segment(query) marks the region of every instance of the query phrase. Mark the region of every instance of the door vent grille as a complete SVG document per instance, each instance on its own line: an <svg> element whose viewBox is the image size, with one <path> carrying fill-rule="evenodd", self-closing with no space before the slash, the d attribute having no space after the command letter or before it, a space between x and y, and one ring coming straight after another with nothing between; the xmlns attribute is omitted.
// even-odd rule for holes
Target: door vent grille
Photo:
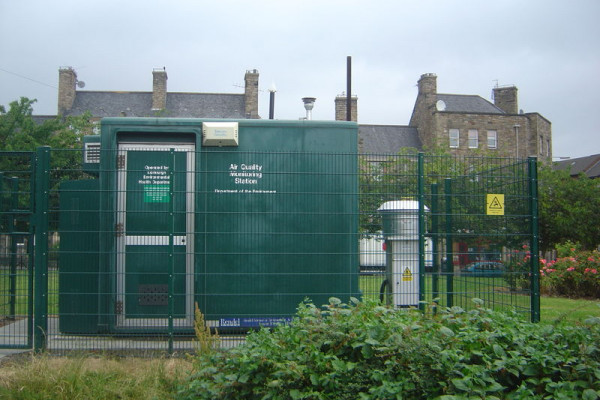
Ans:
<svg viewBox="0 0 600 400"><path fill-rule="evenodd" d="M164 284L140 284L138 287L138 291L139 295L138 300L138 304L141 306L163 306L168 305L168 285Z"/></svg>

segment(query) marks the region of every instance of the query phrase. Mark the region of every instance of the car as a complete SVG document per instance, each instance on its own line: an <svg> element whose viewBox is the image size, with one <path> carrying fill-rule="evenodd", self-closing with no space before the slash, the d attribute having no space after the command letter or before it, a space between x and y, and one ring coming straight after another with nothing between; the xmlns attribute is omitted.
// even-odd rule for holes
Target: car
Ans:
<svg viewBox="0 0 600 400"><path fill-rule="evenodd" d="M472 276L491 277L498 277L502 276L505 272L505 267L503 263L495 261L479 261L468 264L465 268L460 271L462 275Z"/></svg>

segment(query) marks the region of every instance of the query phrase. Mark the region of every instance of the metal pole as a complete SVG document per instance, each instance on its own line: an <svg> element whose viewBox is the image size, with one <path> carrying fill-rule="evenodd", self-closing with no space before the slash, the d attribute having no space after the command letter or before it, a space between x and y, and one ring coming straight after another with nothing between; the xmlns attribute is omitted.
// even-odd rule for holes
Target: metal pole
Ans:
<svg viewBox="0 0 600 400"><path fill-rule="evenodd" d="M439 215L438 217L439 210L438 183L431 184L431 236L432 271L432 287L434 302L437 306L439 302L439 275L438 252L438 231ZM435 308L434 313L437 311Z"/></svg>
<svg viewBox="0 0 600 400"><path fill-rule="evenodd" d="M352 121L352 115L351 86L351 56L347 56L347 89L346 94L347 92L346 105L346 120L348 121Z"/></svg>
<svg viewBox="0 0 600 400"><path fill-rule="evenodd" d="M174 227L174 223L175 219L174 214L174 181L175 177L174 173L175 165L175 149L171 148L169 155L169 216L170 220L169 227L169 254L168 277L168 350L169 354L173 354L173 332L174 298Z"/></svg>
<svg viewBox="0 0 600 400"><path fill-rule="evenodd" d="M34 309L34 351L38 352L43 350L46 346L48 326L47 314L48 310L48 237L49 221L48 210L49 206L48 197L49 193L50 161L50 146L45 146L37 148L36 161L35 188L35 203L34 216L35 220L34 249L34 274L35 286L33 295L35 304Z"/></svg>
<svg viewBox="0 0 600 400"><path fill-rule="evenodd" d="M269 118L270 120L274 119L274 109L275 95L275 91L271 90L270 93L270 97L269 114Z"/></svg>
<svg viewBox="0 0 600 400"><path fill-rule="evenodd" d="M453 307L453 276L454 272L453 263L453 249L452 226L452 182L450 178L446 178L444 184L445 184L446 220L445 234L446 246L446 260L445 264L446 278L446 297L447 295L446 307Z"/></svg>
<svg viewBox="0 0 600 400"><path fill-rule="evenodd" d="M34 337L34 267L34 237L35 229L34 225L35 219L35 205L34 201L35 195L35 173L36 169L35 160L36 153L31 152L29 159L30 170L29 171L29 191L28 204L29 208L28 223L27 250L27 280L28 300L27 311L28 315L27 322L27 347L33 347Z"/></svg>
<svg viewBox="0 0 600 400"><path fill-rule="evenodd" d="M423 312L425 309L425 304L423 303L425 299L425 235L426 229L425 210L424 179L424 153L418 153L418 184L419 220L418 230L419 240L418 249L419 247L419 309Z"/></svg>
<svg viewBox="0 0 600 400"><path fill-rule="evenodd" d="M540 297L539 274L539 237L538 214L538 190L537 167L537 161L535 157L528 157L529 186L529 195L531 218L530 216L531 232L531 246L530 269L532 282L531 305L531 322L540 322Z"/></svg>
<svg viewBox="0 0 600 400"><path fill-rule="evenodd" d="M15 233L15 224L16 220L15 216L18 208L18 189L19 181L17 177L10 178L12 184L11 187L11 208L9 216L9 230L11 245L10 268L10 316L14 319L16 315L17 279L17 237Z"/></svg>

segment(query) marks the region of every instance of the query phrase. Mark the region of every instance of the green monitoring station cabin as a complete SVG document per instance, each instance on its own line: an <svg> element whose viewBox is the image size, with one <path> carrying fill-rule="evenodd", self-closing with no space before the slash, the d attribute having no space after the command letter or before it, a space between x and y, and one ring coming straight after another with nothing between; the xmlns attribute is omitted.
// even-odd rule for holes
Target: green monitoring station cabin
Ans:
<svg viewBox="0 0 600 400"><path fill-rule="evenodd" d="M195 306L202 312L208 325L223 331L273 325L291 320L299 303L308 298L321 305L332 295L345 299L358 295L358 190L357 125L351 122L244 120L235 121L157 118L110 118L101 120L101 135L85 137L84 172L80 178L62 182L60 187L59 322L61 332L78 334L175 331L185 333L193 332Z"/></svg>

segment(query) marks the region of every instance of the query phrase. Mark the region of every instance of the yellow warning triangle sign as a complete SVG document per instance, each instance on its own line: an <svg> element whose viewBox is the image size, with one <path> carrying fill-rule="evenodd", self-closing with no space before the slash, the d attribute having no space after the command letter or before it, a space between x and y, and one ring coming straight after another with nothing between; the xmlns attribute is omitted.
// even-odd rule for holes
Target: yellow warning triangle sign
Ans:
<svg viewBox="0 0 600 400"><path fill-rule="evenodd" d="M486 215L504 215L504 194L487 194L486 201Z"/></svg>
<svg viewBox="0 0 600 400"><path fill-rule="evenodd" d="M489 206L490 209L496 209L498 210L503 208L499 201L497 197L494 197L490 205Z"/></svg>
<svg viewBox="0 0 600 400"><path fill-rule="evenodd" d="M413 277L412 276L412 271L407 267L406 267L402 275L402 280L405 281L412 281Z"/></svg>

